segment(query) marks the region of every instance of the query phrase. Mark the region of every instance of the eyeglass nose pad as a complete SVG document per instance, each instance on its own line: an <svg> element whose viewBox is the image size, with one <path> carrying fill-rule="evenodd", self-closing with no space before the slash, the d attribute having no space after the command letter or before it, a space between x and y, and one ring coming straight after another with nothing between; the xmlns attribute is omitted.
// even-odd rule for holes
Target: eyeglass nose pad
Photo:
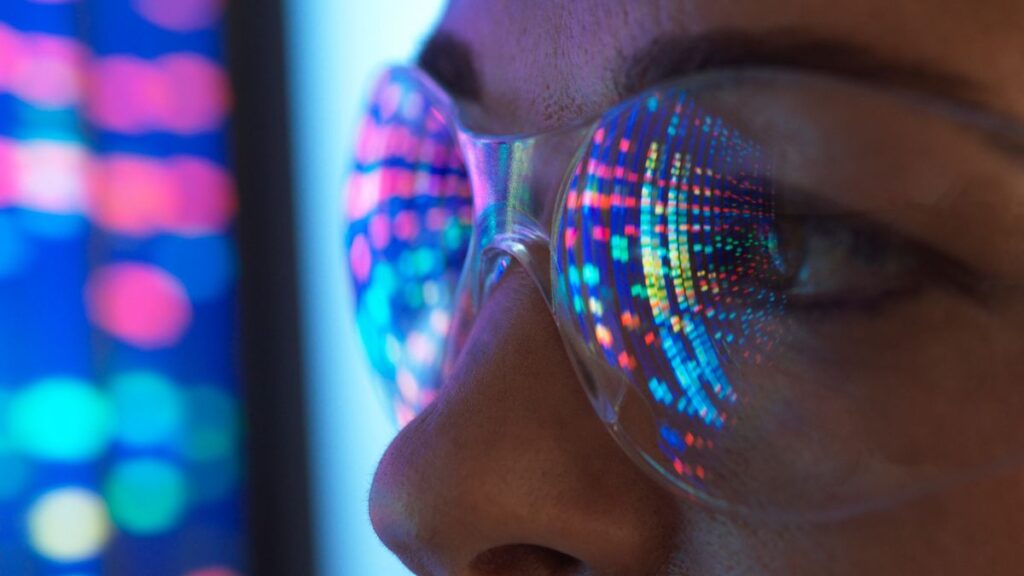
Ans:
<svg viewBox="0 0 1024 576"><path fill-rule="evenodd" d="M505 269L514 261L524 268L541 294L550 311L553 310L550 264L550 249L546 239L527 237L516 235L503 235L494 239L493 243L483 251L482 258L483 283L480 296L485 297L504 274Z"/></svg>
<svg viewBox="0 0 1024 576"><path fill-rule="evenodd" d="M478 304L483 301L494 284L499 281L512 259L519 263L528 273L541 293L549 309L552 309L550 264L551 258L550 239L545 229L534 217L508 202L500 202L492 205L478 217L475 232L474 245L480 249L479 259L475 263L477 269L468 271L474 278L474 298Z"/></svg>
<svg viewBox="0 0 1024 576"><path fill-rule="evenodd" d="M501 280L509 266L515 261L524 268L540 292L548 308L552 309L549 241L541 225L528 215L502 204L496 204L478 217L462 273L455 293L451 323L443 356L441 374L443 380L451 373L474 324L476 315L492 290Z"/></svg>

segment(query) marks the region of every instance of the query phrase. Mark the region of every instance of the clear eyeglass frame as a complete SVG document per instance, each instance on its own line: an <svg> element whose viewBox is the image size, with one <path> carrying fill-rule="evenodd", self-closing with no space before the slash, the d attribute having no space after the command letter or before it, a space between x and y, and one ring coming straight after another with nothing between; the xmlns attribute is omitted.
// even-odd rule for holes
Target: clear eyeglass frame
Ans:
<svg viewBox="0 0 1024 576"><path fill-rule="evenodd" d="M457 278L439 304L452 321L444 324L442 352L427 387L430 399L455 370L479 310L512 264L524 267L545 299L594 410L630 457L675 493L718 509L777 518L835 518L885 506L1018 464L1024 459L1024 428L1014 426L1024 395L1012 392L1011 379L1024 378L1024 339L1013 341L1012 319L1024 319L1024 251L996 249L1019 236L1007 214L1024 218L1024 130L1014 121L930 95L823 75L780 70L743 70L708 73L651 88L586 121L540 134L507 136L477 133L452 99L419 69L399 67L384 72L375 99L397 98L392 109L418 111L442 123L464 168L472 226ZM993 343L987 347L961 345L973 339ZM820 294L846 298L838 306ZM935 335L946 321L950 334ZM398 95L380 96L397 85ZM942 356L959 350L963 359ZM349 190L366 194L367 184Z"/></svg>

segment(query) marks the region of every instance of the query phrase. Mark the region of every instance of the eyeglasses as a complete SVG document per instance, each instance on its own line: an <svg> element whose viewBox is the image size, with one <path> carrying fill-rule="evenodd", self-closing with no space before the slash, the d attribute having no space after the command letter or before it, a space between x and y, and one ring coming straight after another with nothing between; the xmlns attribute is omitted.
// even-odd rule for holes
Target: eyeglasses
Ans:
<svg viewBox="0 0 1024 576"><path fill-rule="evenodd" d="M366 350L402 425L430 403L454 367L477 312L513 262L528 270L551 308L566 349L598 415L631 457L677 493L720 508L777 516L837 516L883 506L1021 461L1024 444L1024 129L1005 119L930 96L827 76L771 70L710 73L655 87L582 124L537 135L495 136L473 132L450 98L417 68L393 68L381 76L361 128L347 198L347 254L356 292L356 317Z"/></svg>

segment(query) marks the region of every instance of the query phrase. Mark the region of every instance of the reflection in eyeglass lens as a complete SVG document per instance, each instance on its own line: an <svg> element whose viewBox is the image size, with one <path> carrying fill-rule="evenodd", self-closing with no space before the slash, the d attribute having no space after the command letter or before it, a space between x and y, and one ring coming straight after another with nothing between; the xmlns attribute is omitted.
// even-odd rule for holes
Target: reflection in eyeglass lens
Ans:
<svg viewBox="0 0 1024 576"><path fill-rule="evenodd" d="M360 131L355 168L349 184L347 241L350 268L357 290L357 322L373 366L390 389L398 424L407 423L432 400L452 315L455 288L468 247L472 225L472 203L466 172L452 135L439 114L411 81L397 79L380 84Z"/></svg>
<svg viewBox="0 0 1024 576"><path fill-rule="evenodd" d="M687 92L680 88L658 91L613 110L598 123L570 182L557 234L563 322L575 328L569 343L593 379L621 378L625 387L591 384L598 397L619 410L614 429L684 490L702 499L744 507L806 511L847 509L913 491L1019 453L1019 428L1012 416L1024 400L1008 383L1020 381L1022 340L1006 317L992 314L995 300L1007 303L1001 312L1020 319L1019 279L995 274L1015 269L1000 259L1021 253L1001 249L1008 230L984 229L985 216L998 205L1021 211L1021 166L997 162L976 133L930 110L864 89L773 80L736 82ZM962 191L977 187L979 171L987 185L970 197ZM1007 404L989 409L998 396Z"/></svg>

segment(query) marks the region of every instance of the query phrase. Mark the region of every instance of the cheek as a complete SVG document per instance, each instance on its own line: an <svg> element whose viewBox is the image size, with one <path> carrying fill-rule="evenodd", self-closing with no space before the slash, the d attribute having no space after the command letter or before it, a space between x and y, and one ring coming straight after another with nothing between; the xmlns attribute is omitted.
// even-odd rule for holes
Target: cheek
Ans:
<svg viewBox="0 0 1024 576"><path fill-rule="evenodd" d="M1020 573L1019 546L1024 537L1024 520L1018 512L1024 504L1024 471L1012 470L899 506L839 522L808 525L788 525L764 523L727 517L692 509L686 511L684 526L671 563L680 573L732 575L761 574L855 576L903 576L907 574L968 574L1013 575Z"/></svg>

